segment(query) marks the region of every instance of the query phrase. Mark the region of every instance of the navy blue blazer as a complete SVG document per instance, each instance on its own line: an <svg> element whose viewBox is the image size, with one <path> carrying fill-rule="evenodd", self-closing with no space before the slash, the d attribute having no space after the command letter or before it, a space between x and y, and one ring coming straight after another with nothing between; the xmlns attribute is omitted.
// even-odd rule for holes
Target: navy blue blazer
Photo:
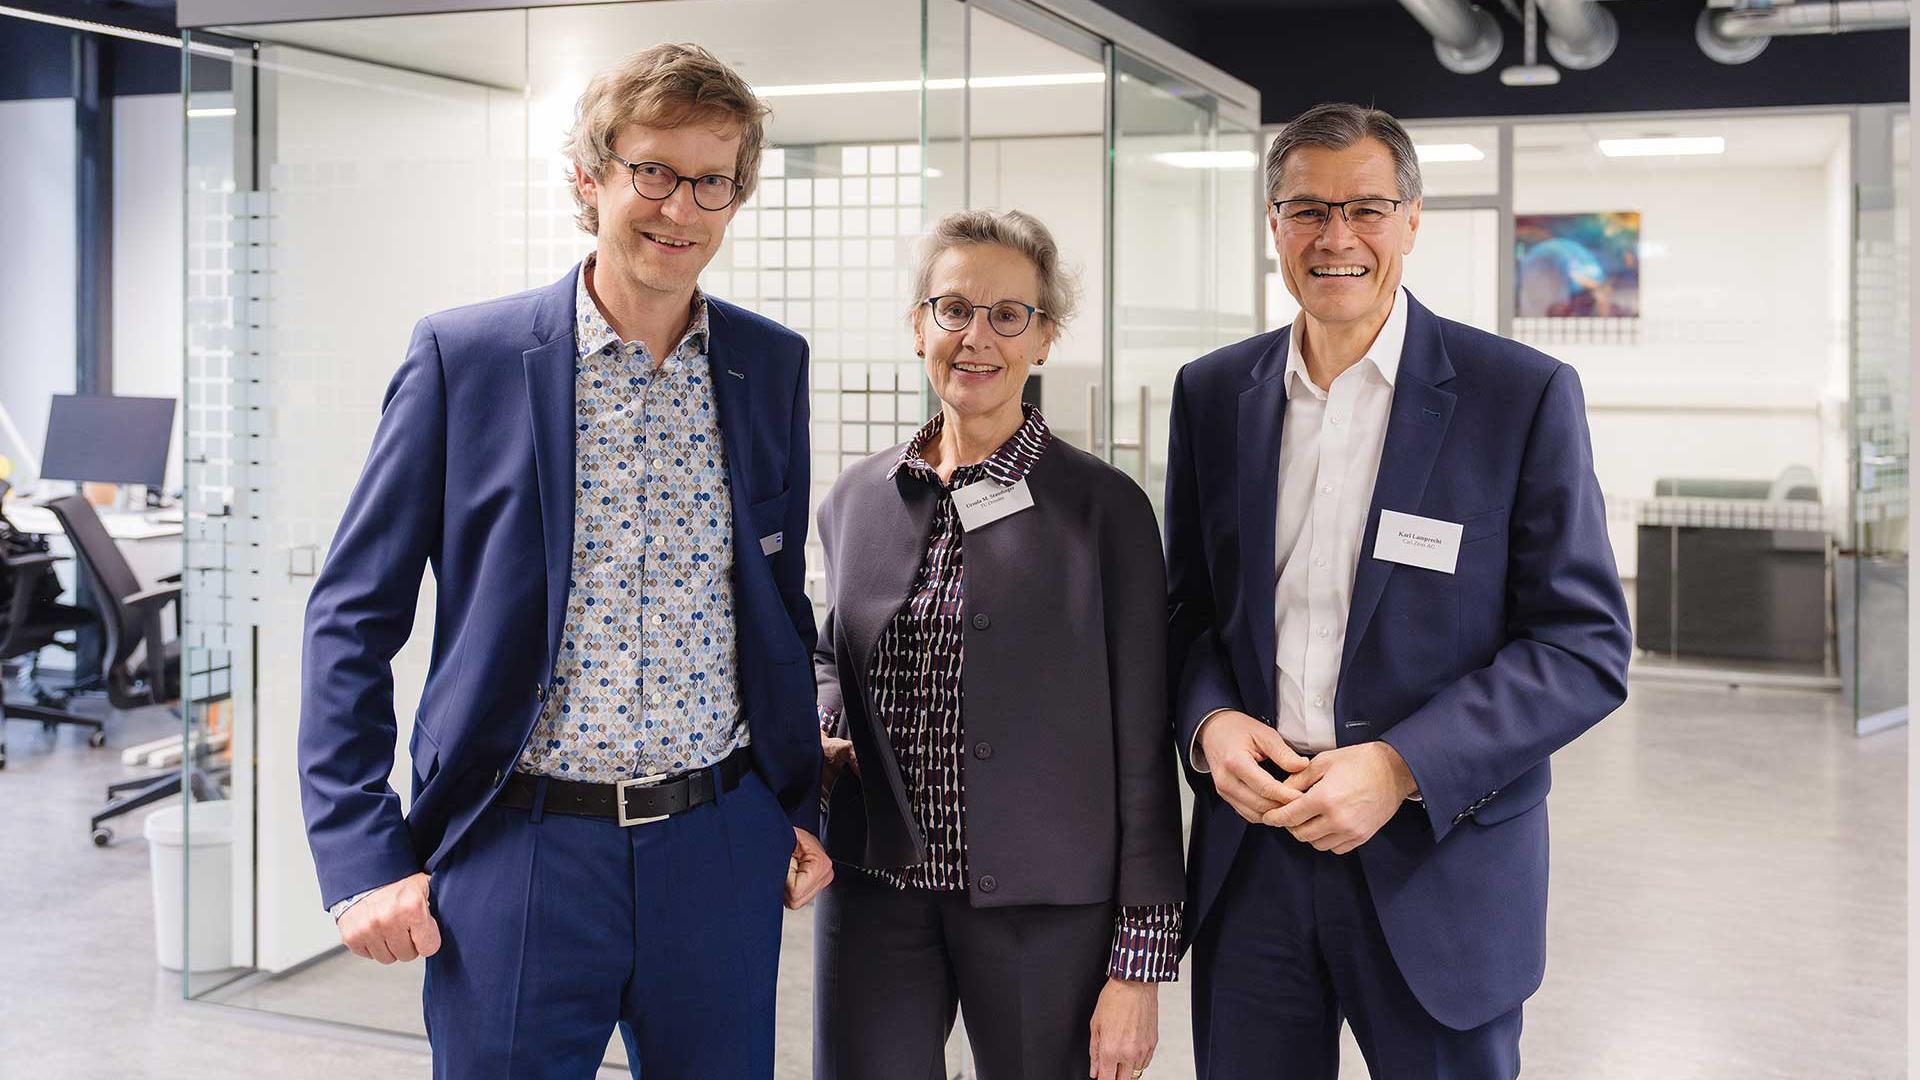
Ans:
<svg viewBox="0 0 1920 1080"><path fill-rule="evenodd" d="M1630 641L1624 596L1613 560L1576 371L1535 350L1434 315L1410 297L1406 339L1352 594L1334 710L1340 745L1382 738L1403 756L1423 792L1357 852L1393 956L1421 1004L1440 1022L1464 1031L1520 1005L1541 983L1545 953L1548 757L1624 702ZM1177 378L1172 408L1165 514L1170 582L1169 676L1183 756L1205 715L1223 706L1275 721L1276 506L1288 329L1227 346L1184 367ZM1189 854L1188 936L1203 924L1248 826L1187 763L1197 797ZM1382 508L1460 523L1465 527L1454 575L1372 558Z"/></svg>
<svg viewBox="0 0 1920 1080"><path fill-rule="evenodd" d="M544 288L428 316L417 324L405 361L389 387L373 445L308 603L298 760L306 825L326 905L437 865L490 802L530 734L553 674L567 606L574 523L574 398L576 268ZM735 538L734 594L741 701L758 769L798 827L816 831L820 754L811 663L817 628L803 586L809 493L807 344L798 334L756 314L710 297L709 355L730 480ZM437 585L432 659L412 734L413 802L405 817L389 780L397 735L390 661L410 635L423 570L430 565ZM761 538L784 533L780 551L763 555Z"/></svg>

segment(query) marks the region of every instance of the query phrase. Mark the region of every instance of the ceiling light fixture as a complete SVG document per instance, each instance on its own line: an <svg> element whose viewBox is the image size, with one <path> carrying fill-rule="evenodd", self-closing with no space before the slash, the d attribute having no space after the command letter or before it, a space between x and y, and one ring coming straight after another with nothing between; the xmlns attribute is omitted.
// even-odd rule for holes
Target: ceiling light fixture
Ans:
<svg viewBox="0 0 1920 1080"><path fill-rule="evenodd" d="M1252 169L1258 162L1258 156L1251 150L1214 150L1210 151L1179 151L1154 153L1151 158L1155 162L1175 168L1190 169Z"/></svg>
<svg viewBox="0 0 1920 1080"><path fill-rule="evenodd" d="M1725 138L1718 136L1698 137L1662 137L1603 139L1597 141L1598 152L1609 157L1644 157L1717 155L1725 152Z"/></svg>
<svg viewBox="0 0 1920 1080"><path fill-rule="evenodd" d="M753 88L757 97L770 98L906 92L918 92L924 86L929 90L1018 88L1098 84L1104 82L1104 72L1067 73L997 76L976 76L969 80L957 78L886 80L858 82L774 85Z"/></svg>
<svg viewBox="0 0 1920 1080"><path fill-rule="evenodd" d="M1478 162L1485 159L1485 153L1476 146L1468 143L1445 143L1441 144L1416 144L1417 157L1421 164Z"/></svg>

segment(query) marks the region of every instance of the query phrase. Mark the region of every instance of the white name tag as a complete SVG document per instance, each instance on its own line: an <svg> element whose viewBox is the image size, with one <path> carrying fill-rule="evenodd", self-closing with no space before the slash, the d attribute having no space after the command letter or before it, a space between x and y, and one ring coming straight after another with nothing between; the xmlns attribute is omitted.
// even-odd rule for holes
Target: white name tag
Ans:
<svg viewBox="0 0 1920 1080"><path fill-rule="evenodd" d="M1034 502L1027 484L1024 479L1010 487L1003 487L991 479L985 479L956 490L951 494L959 517L965 531L974 531L1010 515L1032 507Z"/></svg>
<svg viewBox="0 0 1920 1080"><path fill-rule="evenodd" d="M760 545L763 555L770 556L783 550L784 544L784 532L778 532L760 538Z"/></svg>
<svg viewBox="0 0 1920 1080"><path fill-rule="evenodd" d="M1455 572L1463 529L1460 524L1382 509L1373 556L1378 559L1451 574Z"/></svg>

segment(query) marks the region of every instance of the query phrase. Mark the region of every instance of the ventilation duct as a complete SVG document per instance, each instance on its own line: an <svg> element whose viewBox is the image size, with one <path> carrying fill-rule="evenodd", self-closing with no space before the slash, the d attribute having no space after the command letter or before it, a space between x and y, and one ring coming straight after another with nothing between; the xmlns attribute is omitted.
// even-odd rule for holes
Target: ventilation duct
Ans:
<svg viewBox="0 0 1920 1080"><path fill-rule="evenodd" d="M1911 23L1911 0L1815 0L1778 4L1762 0L1738 0L1730 10L1706 9L1696 22L1696 41L1709 58L1725 64L1745 63L1757 57L1775 36L1829 34L1871 30L1904 30Z"/></svg>
<svg viewBox="0 0 1920 1080"><path fill-rule="evenodd" d="M1474 74L1486 70L1498 60L1503 47L1503 36L1500 25L1490 13L1463 0L1401 0L1402 6L1433 36L1436 56L1448 70L1461 74Z"/></svg>
<svg viewBox="0 0 1920 1080"><path fill-rule="evenodd" d="M1594 0L1538 0L1540 12L1548 26L1547 41L1548 52L1560 66L1575 70L1587 70L1598 66L1611 56L1618 42L1618 28L1614 17Z"/></svg>

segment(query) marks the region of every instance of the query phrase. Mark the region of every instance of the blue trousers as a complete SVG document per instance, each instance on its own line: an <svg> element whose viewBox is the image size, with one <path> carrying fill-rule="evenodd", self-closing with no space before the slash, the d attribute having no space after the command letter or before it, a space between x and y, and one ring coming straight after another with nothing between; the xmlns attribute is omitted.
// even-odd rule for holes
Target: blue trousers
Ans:
<svg viewBox="0 0 1920 1080"><path fill-rule="evenodd" d="M1521 1012L1518 1008L1474 1030L1458 1031L1439 1023L1418 1003L1389 952L1358 857L1318 852L1281 829L1255 825L1248 830L1223 889L1194 942L1193 1024L1199 1080L1335 1080L1338 1074L1339 1030L1343 1019L1350 1023L1372 1076L1397 1080L1509 1080L1518 1075Z"/></svg>
<svg viewBox="0 0 1920 1080"><path fill-rule="evenodd" d="M582 1079L594 1076L616 1025L625 1040L634 1077L649 1080L771 1080L783 883L795 837L786 816L759 776L750 772L736 789L715 801L658 822L623 829L611 821L491 807L430 878L431 905L442 930L443 948L426 962L424 1008L436 1078Z"/></svg>

